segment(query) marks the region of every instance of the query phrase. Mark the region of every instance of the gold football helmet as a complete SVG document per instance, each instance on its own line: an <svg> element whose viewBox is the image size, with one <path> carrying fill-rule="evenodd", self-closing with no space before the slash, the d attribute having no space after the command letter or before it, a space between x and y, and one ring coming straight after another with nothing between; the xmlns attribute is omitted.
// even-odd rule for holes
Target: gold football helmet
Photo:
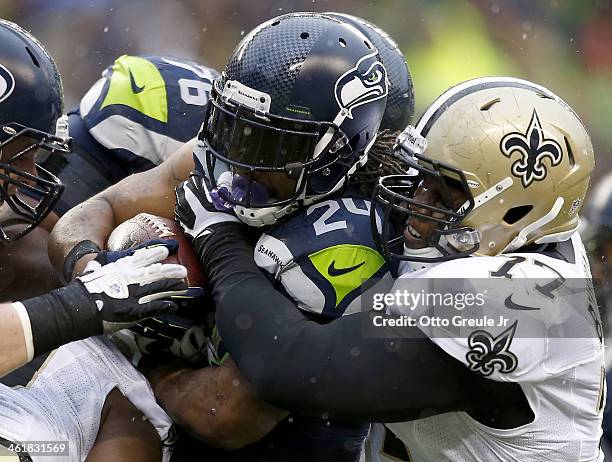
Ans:
<svg viewBox="0 0 612 462"><path fill-rule="evenodd" d="M434 221L435 229L427 239L429 249L435 249L435 253L402 251L398 248L403 236L392 239L388 228L375 233L382 249L387 255L414 261L440 261L475 253L479 255L494 255L515 250L533 243L540 244L567 240L579 224L578 213L582 205L594 165L593 147L585 127L579 117L563 100L546 88L524 80L504 77L490 77L470 80L449 89L431 104L415 127L408 127L398 139L395 151L410 165L409 174L381 178L374 199L385 211L384 223L390 221L391 212L401 211L408 217L407 225L411 219ZM435 204L419 202L415 188L424 182L435 183L441 199ZM464 200L459 207L451 201L449 191L462 190ZM413 234L420 237L412 227L408 226Z"/></svg>

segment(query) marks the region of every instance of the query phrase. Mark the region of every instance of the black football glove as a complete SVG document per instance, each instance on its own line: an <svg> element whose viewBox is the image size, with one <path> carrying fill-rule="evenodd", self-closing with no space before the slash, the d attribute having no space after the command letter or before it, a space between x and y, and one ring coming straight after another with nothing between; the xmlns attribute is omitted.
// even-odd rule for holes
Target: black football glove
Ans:
<svg viewBox="0 0 612 462"><path fill-rule="evenodd" d="M98 257L88 263L83 274L76 278L81 282L96 304L103 326L104 333L108 334L130 326L143 319L165 312L176 311L176 304L169 299L186 294L188 289L184 280L187 275L187 269L180 265L159 263L168 257L171 252L176 252L178 245L176 241L161 241L153 240L140 246L128 255L103 265L98 261ZM107 257L110 252L105 252Z"/></svg>
<svg viewBox="0 0 612 462"><path fill-rule="evenodd" d="M210 186L208 181L205 177L196 174L192 174L189 179L180 184L176 189L176 202L175 213L176 219L186 234L193 240L197 238L206 236L206 234L211 232L211 226L221 223L232 222L241 223L231 209L223 210L219 210L212 202L210 194Z"/></svg>
<svg viewBox="0 0 612 462"><path fill-rule="evenodd" d="M173 314L165 314L144 320L127 330L123 330L113 335L113 340L117 345L123 344L122 351L130 358L133 364L138 364L142 356L151 355L168 354L195 364L202 364L206 362L207 354L207 344L208 340L205 327L188 318Z"/></svg>
<svg viewBox="0 0 612 462"><path fill-rule="evenodd" d="M165 240L163 244L156 243L151 247L146 247L136 250L131 254L106 265L94 260L89 262L84 273L66 286L39 297L22 302L29 316L35 353L40 354L67 342L105 333L111 333L131 325L146 318L176 310L176 304L172 301L172 297L180 297L188 292L184 279L187 275L187 270L181 265L159 263L169 256L171 249L177 249L176 243Z"/></svg>

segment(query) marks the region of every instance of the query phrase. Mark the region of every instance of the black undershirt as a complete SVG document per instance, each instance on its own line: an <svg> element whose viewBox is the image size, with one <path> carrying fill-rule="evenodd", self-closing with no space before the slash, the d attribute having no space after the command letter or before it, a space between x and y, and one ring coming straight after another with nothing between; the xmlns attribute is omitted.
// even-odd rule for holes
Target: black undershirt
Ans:
<svg viewBox="0 0 612 462"><path fill-rule="evenodd" d="M194 243L212 286L217 311L216 321L225 345L234 360L253 385L261 398L279 407L295 412L345 420L389 422L412 420L451 411L463 410L482 423L497 428L512 428L533 421L533 415L519 384L490 380L470 371L461 363L447 354L415 328L412 338L393 339L365 338L362 334L362 324L371 313L357 313L322 325L303 314L292 302L275 289L253 261L253 249L239 223L225 223L215 226L212 233Z"/></svg>

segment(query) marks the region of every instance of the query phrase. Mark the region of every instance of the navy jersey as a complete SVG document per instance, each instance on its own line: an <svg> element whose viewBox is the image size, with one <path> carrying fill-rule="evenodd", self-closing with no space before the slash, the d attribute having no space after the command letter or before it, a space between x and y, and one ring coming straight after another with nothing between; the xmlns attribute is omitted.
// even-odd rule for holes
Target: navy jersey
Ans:
<svg viewBox="0 0 612 462"><path fill-rule="evenodd" d="M104 71L101 79L97 81L83 97L78 107L69 112L69 129L74 141L74 153L63 159L49 159L45 166L59 176L66 188L56 210L60 214L128 175L150 169L164 161L184 143L195 137L204 118L212 82L219 74L215 70L185 59L155 56L133 56L123 55Z"/></svg>
<svg viewBox="0 0 612 462"><path fill-rule="evenodd" d="M310 206L306 210L267 230L260 238L255 249L255 261L301 309L327 317L336 317L360 311L360 298L363 284L386 276L389 272L388 264L377 250L371 234L370 221L370 200L360 198L344 197L324 201Z"/></svg>
<svg viewBox="0 0 612 462"><path fill-rule="evenodd" d="M370 229L370 200L354 197L343 197L317 203L268 228L260 237L254 250L254 258L259 267L274 281L278 289L292 299L300 308L309 312L319 319L330 319L361 311L360 297L365 283L388 275L388 264L376 249ZM220 455L224 460L285 461L358 462L370 423L346 422L297 415L293 415L278 424L275 429L260 441L237 451ZM229 357L216 330L212 339L215 363ZM177 460L188 460L192 450L178 449Z"/></svg>
<svg viewBox="0 0 612 462"><path fill-rule="evenodd" d="M149 56L140 57L123 55L102 73L103 78L96 83L81 100L78 111L91 136L109 151L109 155L128 162L144 158L150 162L150 166L157 165L175 151L183 143L196 136L204 117L212 82L218 75L216 71L188 60L167 57Z"/></svg>

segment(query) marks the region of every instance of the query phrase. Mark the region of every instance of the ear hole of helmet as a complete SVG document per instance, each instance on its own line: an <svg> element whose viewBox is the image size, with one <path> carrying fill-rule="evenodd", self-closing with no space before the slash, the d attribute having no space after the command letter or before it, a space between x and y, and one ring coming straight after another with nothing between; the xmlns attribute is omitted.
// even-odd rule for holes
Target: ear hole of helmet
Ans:
<svg viewBox="0 0 612 462"><path fill-rule="evenodd" d="M34 54L30 49L29 47L26 47L26 50L32 60L34 64L35 65L40 68L40 65L37 59Z"/></svg>
<svg viewBox="0 0 612 462"><path fill-rule="evenodd" d="M533 209L533 205L524 205L520 206L514 207L507 211L503 218L504 222L510 225L514 224L523 218Z"/></svg>

